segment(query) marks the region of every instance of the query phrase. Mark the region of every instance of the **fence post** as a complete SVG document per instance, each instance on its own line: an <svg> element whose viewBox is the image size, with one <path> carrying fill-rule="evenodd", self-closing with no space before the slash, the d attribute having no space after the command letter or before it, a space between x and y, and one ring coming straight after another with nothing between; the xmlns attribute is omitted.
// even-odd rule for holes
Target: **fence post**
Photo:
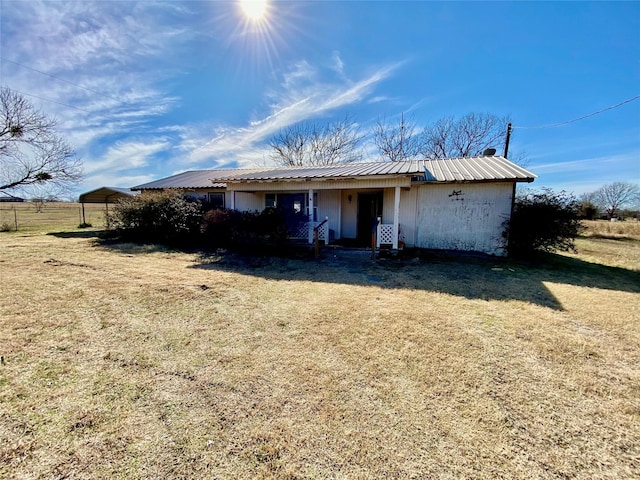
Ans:
<svg viewBox="0 0 640 480"><path fill-rule="evenodd" d="M17 211L15 204L13 207L14 213L15 230L17 233L18 229Z"/></svg>

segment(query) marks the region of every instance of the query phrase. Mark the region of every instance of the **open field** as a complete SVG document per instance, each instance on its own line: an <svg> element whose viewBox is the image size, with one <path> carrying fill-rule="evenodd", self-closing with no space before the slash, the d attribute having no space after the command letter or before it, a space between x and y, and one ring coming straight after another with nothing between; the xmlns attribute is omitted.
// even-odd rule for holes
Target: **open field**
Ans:
<svg viewBox="0 0 640 480"><path fill-rule="evenodd" d="M99 242L95 229L48 233L41 231L0 233L0 439L0 478L283 478L340 479L393 478L623 479L640 478L640 240L582 237L577 255L548 255L543 263L532 264L487 258L428 255L420 259L371 261L367 256L343 256L327 250L321 261L210 256L128 244Z"/></svg>
<svg viewBox="0 0 640 480"><path fill-rule="evenodd" d="M41 205L42 210L38 212L38 206L32 202L0 202L0 231L15 231L17 222L17 230L24 233L29 232L42 232L53 231L57 229L72 229L82 223L82 207L80 203L58 202L45 203ZM84 204L85 214L85 221L95 227L105 227L105 204Z"/></svg>
<svg viewBox="0 0 640 480"><path fill-rule="evenodd" d="M630 239L640 240L640 221L633 220L613 222L601 220L591 221L584 220L582 223L584 227L583 235L592 238Z"/></svg>

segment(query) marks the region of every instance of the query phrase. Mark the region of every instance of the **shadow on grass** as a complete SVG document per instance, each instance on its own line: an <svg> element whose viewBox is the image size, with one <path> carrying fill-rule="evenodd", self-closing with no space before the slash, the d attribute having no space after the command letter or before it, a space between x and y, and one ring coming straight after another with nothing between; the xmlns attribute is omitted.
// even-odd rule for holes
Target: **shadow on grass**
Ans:
<svg viewBox="0 0 640 480"><path fill-rule="evenodd" d="M586 262L581 260L553 254L542 255L534 262L519 261L480 256L423 252L412 258L393 258L370 260L368 253L332 253L327 250L319 260L227 255L221 256L202 254L199 263L192 268L227 271L275 280L288 280L311 281L368 286L392 289L411 289L433 291L472 299L493 300L521 300L562 311L562 305L546 287L545 282L640 293L640 272Z"/></svg>
<svg viewBox="0 0 640 480"><path fill-rule="evenodd" d="M93 230L86 229L82 230L72 231L50 232L46 235L54 236L60 238L87 238L85 239L94 238L105 238L107 231L105 230Z"/></svg>
<svg viewBox="0 0 640 480"><path fill-rule="evenodd" d="M274 280L306 281L377 287L387 289L411 289L438 292L473 299L508 301L519 300L562 311L562 305L546 287L546 282L636 293L640 293L640 272L622 268L606 266L556 254L542 254L533 261L521 261L478 255L423 250L408 252L401 258L383 258L372 260L368 251L357 251L324 249L320 259L313 259L308 248L288 250L288 258L267 255L257 256L228 253L218 255L193 248L173 248L155 244L142 244L101 237L100 231L53 233L63 238L96 238L96 246L130 255L177 251L197 254L198 262L190 268L231 272Z"/></svg>

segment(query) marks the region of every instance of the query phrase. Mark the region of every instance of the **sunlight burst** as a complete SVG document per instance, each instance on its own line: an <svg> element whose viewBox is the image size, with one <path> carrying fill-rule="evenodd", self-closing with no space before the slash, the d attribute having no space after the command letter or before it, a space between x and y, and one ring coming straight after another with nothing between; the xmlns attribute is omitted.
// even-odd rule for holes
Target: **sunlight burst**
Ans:
<svg viewBox="0 0 640 480"><path fill-rule="evenodd" d="M243 12L249 20L254 21L258 21L262 19L265 15L267 10L267 0L240 0L240 5Z"/></svg>

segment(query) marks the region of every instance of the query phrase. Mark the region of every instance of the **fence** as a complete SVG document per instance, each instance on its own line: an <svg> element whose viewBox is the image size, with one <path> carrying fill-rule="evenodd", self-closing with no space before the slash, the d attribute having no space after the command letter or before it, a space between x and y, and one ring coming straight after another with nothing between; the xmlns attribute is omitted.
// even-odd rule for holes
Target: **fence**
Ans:
<svg viewBox="0 0 640 480"><path fill-rule="evenodd" d="M56 202L43 203L35 202L1 202L0 207L0 231L45 231L66 230L76 228L82 223L82 205L78 203ZM95 227L105 227L105 204L84 204L85 222Z"/></svg>

